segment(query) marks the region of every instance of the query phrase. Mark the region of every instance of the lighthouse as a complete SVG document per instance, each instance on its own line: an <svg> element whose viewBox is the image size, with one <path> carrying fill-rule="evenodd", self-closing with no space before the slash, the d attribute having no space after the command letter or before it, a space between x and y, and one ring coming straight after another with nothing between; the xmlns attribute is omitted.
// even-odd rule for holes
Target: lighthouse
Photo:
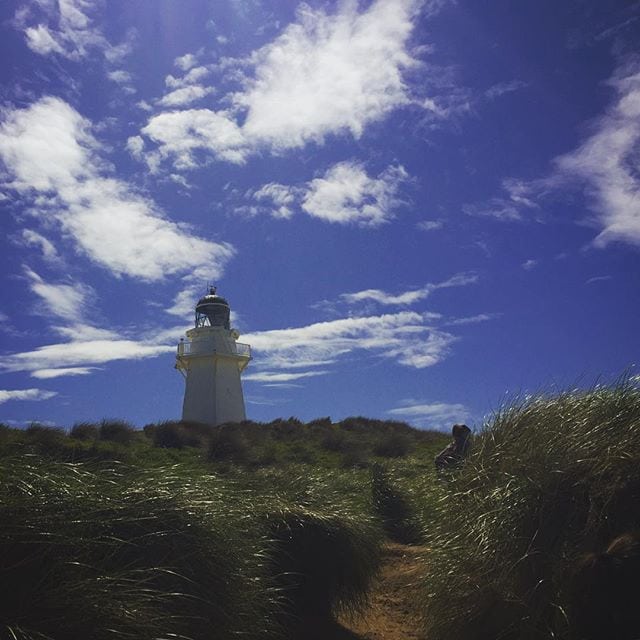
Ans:
<svg viewBox="0 0 640 640"><path fill-rule="evenodd" d="M217 425L227 422L238 422L246 419L240 375L251 359L250 346L236 342L240 334L230 327L230 306L226 299L216 294L216 287L211 287L208 293L197 302L195 310L195 327L186 332L187 340L182 339L178 346L175 367L184 375L186 383L181 420Z"/></svg>

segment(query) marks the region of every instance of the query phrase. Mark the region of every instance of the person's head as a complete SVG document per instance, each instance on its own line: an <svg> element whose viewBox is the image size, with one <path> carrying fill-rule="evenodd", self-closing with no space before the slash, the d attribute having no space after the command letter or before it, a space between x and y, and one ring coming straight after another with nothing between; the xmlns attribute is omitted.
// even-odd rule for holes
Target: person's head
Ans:
<svg viewBox="0 0 640 640"><path fill-rule="evenodd" d="M571 617L576 637L587 640L607 640L612 637L618 640L634 640L640 637L640 610L637 602L640 591L640 532L623 534L614 539L603 553L588 553L581 557L575 566L571 580L570 592L571 602Z"/></svg>
<svg viewBox="0 0 640 640"><path fill-rule="evenodd" d="M459 440L465 440L470 435L471 431L466 425L462 424L454 424L452 428L452 435L454 439Z"/></svg>

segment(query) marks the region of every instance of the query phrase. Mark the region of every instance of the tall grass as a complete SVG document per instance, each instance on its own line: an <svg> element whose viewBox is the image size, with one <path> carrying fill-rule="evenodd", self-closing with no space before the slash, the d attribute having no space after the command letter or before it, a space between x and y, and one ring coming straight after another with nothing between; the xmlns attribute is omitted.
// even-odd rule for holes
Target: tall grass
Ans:
<svg viewBox="0 0 640 640"><path fill-rule="evenodd" d="M292 633L303 633L312 619L329 621L335 613L355 611L364 604L370 581L378 569L381 534L366 497L366 473L344 472L329 477L320 473L297 473L293 478L285 472L267 469L247 479L245 470L219 478L181 464L145 469L111 461L80 464L54 462L32 454L3 458L0 486L0 584L10 586L0 599L0 638L27 640L133 639L290 638Z"/></svg>
<svg viewBox="0 0 640 640"><path fill-rule="evenodd" d="M378 569L380 558L380 533L372 519L364 517L341 505L335 505L329 510L313 510L299 506L284 506L280 509L269 511L266 520L272 544L269 556L269 567L275 583L282 596L281 620L285 629L302 631L312 621L328 621L337 613L355 613L362 610L366 603L369 586Z"/></svg>
<svg viewBox="0 0 640 640"><path fill-rule="evenodd" d="M249 637L258 637L268 626L269 589L261 574L264 548L246 525L246 514L252 512L246 500L225 496L226 489L217 482L204 482L178 475L177 469L165 468L160 473L109 468L94 472L83 466L21 459L4 460L0 499L0 583L6 587L0 602L0 637L24 640L107 638L208 638L214 629L220 639L241 631Z"/></svg>
<svg viewBox="0 0 640 640"><path fill-rule="evenodd" d="M603 550L615 536L640 527L640 389L624 381L615 387L563 393L555 397L536 396L499 411L474 443L474 450L464 467L442 486L437 515L430 532L429 572L426 584L425 617L428 639L491 640L498 638L536 639L573 638L574 618L581 613L569 607L568 585L577 556L585 552Z"/></svg>

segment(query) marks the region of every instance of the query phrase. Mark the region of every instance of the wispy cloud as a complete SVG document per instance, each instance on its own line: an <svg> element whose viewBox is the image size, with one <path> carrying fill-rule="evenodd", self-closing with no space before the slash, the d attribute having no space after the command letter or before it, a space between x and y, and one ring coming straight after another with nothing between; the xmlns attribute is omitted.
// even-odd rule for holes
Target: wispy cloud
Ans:
<svg viewBox="0 0 640 640"><path fill-rule="evenodd" d="M450 320L445 323L446 325L455 326L461 326L465 325L476 324L493 320L499 318L502 314L494 313L483 313L470 316L458 318Z"/></svg>
<svg viewBox="0 0 640 640"><path fill-rule="evenodd" d="M494 197L484 203L469 203L462 206L463 212L471 216L489 217L504 221L514 221L523 220L523 211L539 209L539 206L535 199L539 194L542 182L532 182L528 183L511 178L503 179L502 188L504 195Z"/></svg>
<svg viewBox="0 0 640 640"><path fill-rule="evenodd" d="M122 335L116 330L93 326L87 321L85 312L87 300L91 299L92 308L96 306L96 297L92 289L81 283L48 283L31 269L25 269L31 290L40 301L32 307L35 314L46 310L52 330L67 341L46 345L27 352L5 354L0 365L0 371L13 372L23 371L38 379L48 379L67 376L90 375L101 364L118 360L137 360L174 352L175 346L166 344L166 340L177 333L172 330L150 332L153 338L148 340L134 340Z"/></svg>
<svg viewBox="0 0 640 640"><path fill-rule="evenodd" d="M419 427L443 430L449 430L454 423L463 423L469 421L471 417L469 410L462 404L453 404L437 402L428 402L412 399L408 399L401 402L399 407L386 411L389 415L404 419Z"/></svg>
<svg viewBox="0 0 640 640"><path fill-rule="evenodd" d="M58 55L71 60L78 61L88 57L93 51L100 51L110 63L119 61L131 51L131 44L130 40L118 45L111 44L96 24L92 15L97 4L89 0L56 0L45 2L36 2L17 11L13 24L24 33L27 46L36 53L44 56Z"/></svg>
<svg viewBox="0 0 640 640"><path fill-rule="evenodd" d="M67 284L52 284L45 282L37 273L25 267L25 272L30 281L30 288L43 302L48 313L65 320L75 322L85 315L82 312L87 297L93 291L85 285L79 283Z"/></svg>
<svg viewBox="0 0 640 640"><path fill-rule="evenodd" d="M618 99L592 126L593 134L577 149L556 159L555 166L558 180L577 180L586 186L596 218L596 222L602 229L594 241L595 247L604 247L616 241L640 245L640 176L637 169L637 155L640 138L640 64L620 68L609 83L617 91Z"/></svg>
<svg viewBox="0 0 640 640"><path fill-rule="evenodd" d="M254 332L242 337L258 355L263 367L268 370L297 369L330 364L349 354L360 352L391 360L405 366L419 369L435 365L446 357L457 338L449 333L436 329L429 325L421 313L405 311L399 313L374 316L345 318L301 327Z"/></svg>
<svg viewBox="0 0 640 640"><path fill-rule="evenodd" d="M46 97L25 109L6 110L0 130L0 156L14 179L7 185L22 196L39 201L38 216L57 221L65 233L87 257L118 276L124 275L150 281L161 279L168 275L204 272L217 277L234 252L230 245L206 240L193 235L187 227L168 220L153 201L137 192L128 184L111 176L108 166L100 156L101 147L91 133L91 123L60 98Z"/></svg>
<svg viewBox="0 0 640 640"><path fill-rule="evenodd" d="M45 261L55 265L58 265L62 263L62 259L52 242L39 233L31 229L25 229L22 233L21 242L26 246L34 246L39 248Z"/></svg>
<svg viewBox="0 0 640 640"><path fill-rule="evenodd" d="M413 289L396 294L392 294L379 289L369 289L357 292L341 294L340 298L346 303L351 304L367 301L372 301L385 306L408 306L425 299L435 291L440 289L463 286L476 283L479 279L477 274L471 273L461 273L439 283L430 283L418 289Z"/></svg>
<svg viewBox="0 0 640 640"><path fill-rule="evenodd" d="M521 220L527 210L531 211L539 208L538 202L548 195L581 187L594 214L586 220L580 219L578 223L588 222L601 230L592 243L596 247L603 248L614 242L622 242L640 246L640 179L637 169L637 150L640 139L640 64L635 60L619 66L609 83L618 96L604 114L592 121L589 135L577 148L554 159L552 171L548 175L528 182L511 179L503 181L504 195L495 197L484 203L467 204L462 208L468 214L494 217L503 220Z"/></svg>
<svg viewBox="0 0 640 640"><path fill-rule="evenodd" d="M77 369L119 360L137 360L157 356L175 351L175 346L153 344L124 339L104 339L102 340L79 340L42 346L30 351L5 355L0 365L0 370L11 372L23 371L32 373L32 377L42 377L42 371L45 371L44 377L51 377L51 371L55 369L61 376L64 369L71 370L70 375L77 375Z"/></svg>
<svg viewBox="0 0 640 640"><path fill-rule="evenodd" d="M599 282L603 282L608 281L612 279L612 275L606 275L604 276L595 276L590 278L585 281L585 284L593 284Z"/></svg>
<svg viewBox="0 0 640 640"><path fill-rule="evenodd" d="M444 226L444 220L423 220L416 225L419 230L424 231L434 231L442 229Z"/></svg>
<svg viewBox="0 0 640 640"><path fill-rule="evenodd" d="M271 372L267 371L245 374L243 376L243 380L267 383L278 383L289 382L300 379L320 376L329 373L327 370L317 370L316 371L298 372Z"/></svg>
<svg viewBox="0 0 640 640"><path fill-rule="evenodd" d="M12 390L0 390L0 404L13 400L32 401L40 401L49 399L57 395L57 392L50 391L33 388L28 389Z"/></svg>
<svg viewBox="0 0 640 640"><path fill-rule="evenodd" d="M96 367L71 367L67 368L60 368L42 369L31 372L31 377L39 379L51 379L60 377L75 376L82 376L90 374L98 368Z"/></svg>
<svg viewBox="0 0 640 640"><path fill-rule="evenodd" d="M514 80L501 82L494 85L487 89L484 94L486 98L493 100L506 94L514 92L527 87L529 84L521 80L516 79Z"/></svg>

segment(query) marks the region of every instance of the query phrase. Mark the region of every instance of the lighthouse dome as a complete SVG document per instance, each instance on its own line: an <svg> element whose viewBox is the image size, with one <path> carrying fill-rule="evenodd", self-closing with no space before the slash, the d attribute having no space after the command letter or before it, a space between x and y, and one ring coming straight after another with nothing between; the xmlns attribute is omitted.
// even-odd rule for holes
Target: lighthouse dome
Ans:
<svg viewBox="0 0 640 640"><path fill-rule="evenodd" d="M196 308L202 305L207 304L220 304L224 305L229 306L228 301L224 298L215 294L207 294L199 299L197 303Z"/></svg>
<svg viewBox="0 0 640 640"><path fill-rule="evenodd" d="M216 295L216 290L212 287L208 294L199 299L196 305L196 318L195 327L209 326L216 327L222 327L226 329L230 329L230 309L228 301L223 297Z"/></svg>

